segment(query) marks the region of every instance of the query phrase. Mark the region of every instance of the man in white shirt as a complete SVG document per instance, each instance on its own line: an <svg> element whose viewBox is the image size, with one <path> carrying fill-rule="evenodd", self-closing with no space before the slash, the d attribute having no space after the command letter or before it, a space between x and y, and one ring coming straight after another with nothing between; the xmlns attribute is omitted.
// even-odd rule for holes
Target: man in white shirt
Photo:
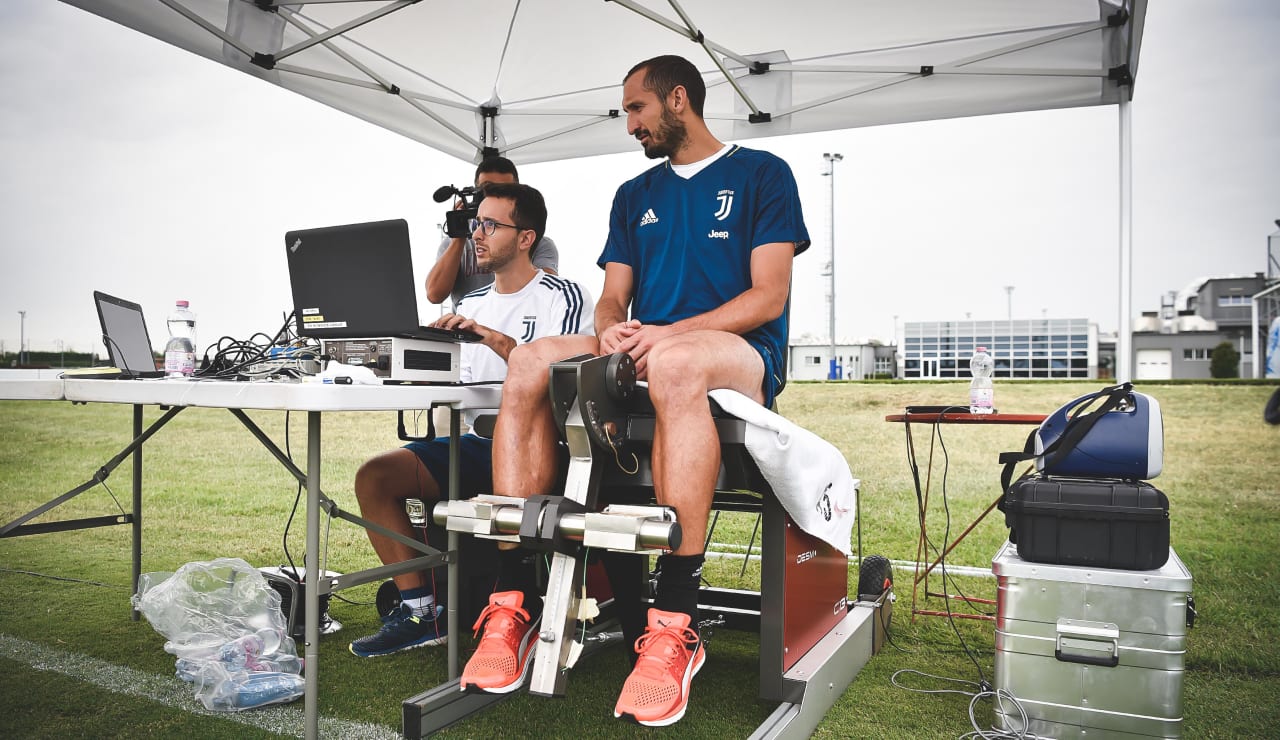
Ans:
<svg viewBox="0 0 1280 740"><path fill-rule="evenodd" d="M461 346L460 373L462 382L503 382L507 373L507 358L514 347L542 337L569 334L594 335L594 303L589 293L576 282L546 273L534 265L530 257L546 226L546 207L540 192L528 186L514 183L490 184L471 226L478 266L495 276L492 283L464 295L455 313L440 317L433 326L468 330L481 335L481 341ZM429 506L440 499L449 476L447 436L416 442L365 461L355 476L355 492L363 517L411 539L419 536L404 511L405 498L422 498ZM394 578L401 595L401 604L376 633L351 642L350 652L362 657L380 656L417 647L445 644L448 637L434 571L404 573ZM465 498L492 492L491 441L472 432L461 436L461 488ZM420 554L415 549L369 530L369 538L382 563L402 562ZM466 421L470 425L478 411L472 411Z"/></svg>
<svg viewBox="0 0 1280 740"><path fill-rule="evenodd" d="M440 243L436 260L425 281L427 299L434 304L442 304L448 299L450 309L455 312L462 297L466 294L493 283L493 275L480 266L476 258L474 241L469 237L446 236ZM476 168L473 185L482 192L490 184L519 183L516 165L507 158L496 156L483 159ZM530 251L532 265L552 275L558 274L558 249L551 239L543 236ZM455 205L455 209L462 209L466 204L460 199Z"/></svg>

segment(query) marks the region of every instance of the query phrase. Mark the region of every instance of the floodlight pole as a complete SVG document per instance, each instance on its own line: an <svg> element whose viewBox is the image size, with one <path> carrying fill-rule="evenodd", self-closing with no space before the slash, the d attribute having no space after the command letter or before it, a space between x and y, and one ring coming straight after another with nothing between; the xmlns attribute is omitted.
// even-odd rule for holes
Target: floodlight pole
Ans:
<svg viewBox="0 0 1280 740"><path fill-rule="evenodd" d="M830 262L829 266L830 276L829 325L831 354L828 379L833 380L839 377L837 366L836 351L836 298L835 245L835 212L834 179L835 164L843 159L842 153L824 153L823 157L828 166L828 171L822 174L830 178Z"/></svg>
<svg viewBox="0 0 1280 740"><path fill-rule="evenodd" d="M1016 286L1008 285L1003 287L1007 294L1007 315L1008 321L1012 321L1012 294ZM1012 327L1010 327L1010 331L1012 331Z"/></svg>
<svg viewBox="0 0 1280 740"><path fill-rule="evenodd" d="M26 310L19 310L20 318L20 339L18 363L21 366L26 364L25 353L25 320Z"/></svg>

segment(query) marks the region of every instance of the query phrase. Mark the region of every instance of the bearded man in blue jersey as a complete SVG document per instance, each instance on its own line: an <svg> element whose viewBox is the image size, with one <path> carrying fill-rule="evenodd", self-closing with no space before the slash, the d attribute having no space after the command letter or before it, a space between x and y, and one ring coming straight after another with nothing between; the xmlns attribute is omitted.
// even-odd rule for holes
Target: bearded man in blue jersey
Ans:
<svg viewBox="0 0 1280 740"><path fill-rule="evenodd" d="M573 355L626 352L634 358L639 378L647 381L656 416L652 462L657 501L675 508L684 536L680 548L659 558L659 578L645 633L636 644L639 655L615 708L615 715L649 726L671 725L685 715L691 679L706 658L697 630L697 598L703 559L703 542L720 462L720 450L707 395L711 389L731 388L768 407L783 382L789 288L793 257L810 245L796 184L788 165L770 153L719 143L701 117L707 88L696 68L682 57L662 56L639 63L624 77L623 100L628 132L638 140L648 157L666 161L619 187L612 206L609 238L597 263L605 270L604 288L595 310L596 337L554 337L523 345L512 352L493 444L494 492L523 497L549 492L556 478L556 431L547 392L548 364ZM490 692L518 689L527 673L540 605L529 565L520 548L501 542L500 577L481 645L463 673L461 684Z"/></svg>

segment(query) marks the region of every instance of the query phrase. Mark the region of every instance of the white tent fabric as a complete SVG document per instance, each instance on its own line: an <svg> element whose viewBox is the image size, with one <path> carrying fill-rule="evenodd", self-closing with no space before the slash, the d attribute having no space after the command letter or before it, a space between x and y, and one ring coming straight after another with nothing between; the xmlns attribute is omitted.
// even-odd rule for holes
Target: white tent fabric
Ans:
<svg viewBox="0 0 1280 740"><path fill-rule="evenodd" d="M662 53L682 54L700 66L709 84L706 116L718 138L727 140L996 113L1117 103L1132 96L1146 0L913 0L493 0L482 3L403 0L63 0L88 11L324 103L465 160L478 161L487 148L527 163L622 151L629 143L618 135L622 77L634 62ZM247 114L246 125L270 127Z"/></svg>
<svg viewBox="0 0 1280 740"><path fill-rule="evenodd" d="M709 87L704 115L717 138L730 140L977 115L1109 104L1119 105L1119 315L1117 378L1131 377L1132 248L1129 114L1145 16L1146 0L543 0L487 0L483 3L423 0L62 0L70 4L359 117L473 163L494 152L526 164L634 149L620 130L621 79L635 62L660 54L677 53L699 64ZM247 110L244 125L271 130Z"/></svg>

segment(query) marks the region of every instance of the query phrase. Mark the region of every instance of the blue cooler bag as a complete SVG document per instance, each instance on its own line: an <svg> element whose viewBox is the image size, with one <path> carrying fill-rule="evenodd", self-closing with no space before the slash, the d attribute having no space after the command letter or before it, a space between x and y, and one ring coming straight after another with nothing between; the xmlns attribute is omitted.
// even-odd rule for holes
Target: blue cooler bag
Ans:
<svg viewBox="0 0 1280 740"><path fill-rule="evenodd" d="M1150 480L1161 474L1163 460L1163 426L1159 403L1148 395L1130 390L1132 386L1126 383L1077 398L1050 415L1034 434L1034 449L1037 471L1043 475L1089 478L1118 478L1132 480ZM1091 407L1100 402L1099 406L1091 411Z"/></svg>

